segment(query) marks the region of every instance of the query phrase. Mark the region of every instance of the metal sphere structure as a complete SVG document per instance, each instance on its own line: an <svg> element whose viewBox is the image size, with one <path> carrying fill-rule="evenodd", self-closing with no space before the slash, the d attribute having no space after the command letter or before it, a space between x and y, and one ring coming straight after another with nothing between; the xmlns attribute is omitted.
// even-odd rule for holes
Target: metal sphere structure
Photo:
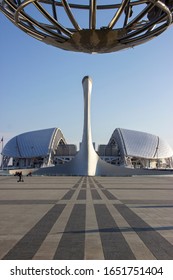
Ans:
<svg viewBox="0 0 173 280"><path fill-rule="evenodd" d="M65 50L89 53L106 53L113 52L132 47L144 43L165 31L172 22L173 0L85 0L0 0L0 9L8 19L29 35L43 42Z"/></svg>

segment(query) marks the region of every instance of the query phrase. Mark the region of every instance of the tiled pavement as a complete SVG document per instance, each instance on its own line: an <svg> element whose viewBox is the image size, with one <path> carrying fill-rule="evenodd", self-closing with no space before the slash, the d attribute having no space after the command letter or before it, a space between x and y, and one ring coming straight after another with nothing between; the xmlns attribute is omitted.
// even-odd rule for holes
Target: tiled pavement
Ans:
<svg viewBox="0 0 173 280"><path fill-rule="evenodd" d="M55 259L59 260L74 259L93 259L97 260L106 259L130 260L139 259L154 259L173 260L173 177L60 177L25 177L23 182L17 182L16 177L11 176L7 177L0 176L0 259L8 260L35 259Z"/></svg>

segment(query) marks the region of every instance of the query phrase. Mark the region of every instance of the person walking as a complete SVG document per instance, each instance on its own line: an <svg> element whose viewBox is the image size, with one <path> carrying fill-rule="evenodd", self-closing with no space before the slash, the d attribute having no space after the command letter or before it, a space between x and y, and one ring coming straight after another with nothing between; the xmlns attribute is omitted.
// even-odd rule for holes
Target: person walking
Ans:
<svg viewBox="0 0 173 280"><path fill-rule="evenodd" d="M23 176L22 172L18 172L19 180L16 182L24 182L23 177Z"/></svg>

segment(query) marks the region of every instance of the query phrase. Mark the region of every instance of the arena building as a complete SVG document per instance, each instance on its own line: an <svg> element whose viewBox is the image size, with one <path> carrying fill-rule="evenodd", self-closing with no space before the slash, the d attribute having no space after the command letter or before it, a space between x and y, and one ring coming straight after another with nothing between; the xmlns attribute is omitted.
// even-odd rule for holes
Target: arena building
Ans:
<svg viewBox="0 0 173 280"><path fill-rule="evenodd" d="M63 163L70 160L76 153L76 145L68 145L60 129L58 128L50 128L46 129L28 132L18 135L11 139L5 146L2 152L2 164L3 168L7 168L10 162L12 162L12 168L38 168L46 166L51 166L57 164Z"/></svg>
<svg viewBox="0 0 173 280"><path fill-rule="evenodd" d="M122 165L135 168L173 168L173 151L167 142L163 140L158 136L143 132L126 129L117 128L114 131L107 145L100 145L98 149L98 153L101 158L109 163L116 165Z"/></svg>

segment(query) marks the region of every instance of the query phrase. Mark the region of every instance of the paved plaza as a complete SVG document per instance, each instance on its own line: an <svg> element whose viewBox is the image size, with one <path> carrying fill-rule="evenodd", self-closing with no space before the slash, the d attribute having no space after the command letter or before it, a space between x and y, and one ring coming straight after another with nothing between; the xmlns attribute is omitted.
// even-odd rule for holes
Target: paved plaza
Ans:
<svg viewBox="0 0 173 280"><path fill-rule="evenodd" d="M17 182L16 176L0 176L0 259L9 260L33 259L37 260L48 259L64 260L68 259L75 260L91 259L100 260L105 259L109 260L114 259L121 260L148 259L155 260L153 259L173 260L173 177L102 177L52 177L40 176L24 177L24 182Z"/></svg>

